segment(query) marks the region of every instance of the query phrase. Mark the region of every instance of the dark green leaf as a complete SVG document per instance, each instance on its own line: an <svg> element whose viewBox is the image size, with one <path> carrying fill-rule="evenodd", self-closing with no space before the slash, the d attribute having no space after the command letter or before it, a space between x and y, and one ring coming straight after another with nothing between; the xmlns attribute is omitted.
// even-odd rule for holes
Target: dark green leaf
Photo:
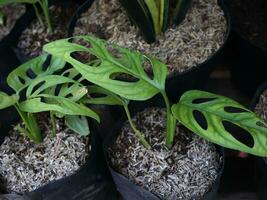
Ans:
<svg viewBox="0 0 267 200"><path fill-rule="evenodd" d="M267 156L267 124L260 119L255 114L236 102L225 97L205 92L192 90L185 93L181 98L178 104L174 105L172 108L173 115L185 126L193 132L206 139L214 143L221 145L225 147L242 151L260 156ZM247 132L250 133L254 141L253 142L254 146L250 147L238 140L233 135L234 133L230 133L223 123L227 122L241 128ZM235 112L230 112L224 109L229 106L235 108ZM195 114L193 113L201 115L202 120L200 119L197 120ZM200 122L204 120L207 124L207 128L204 123ZM265 125L259 127L259 123ZM206 97L207 101L203 101ZM201 98L201 102L197 100Z"/></svg>

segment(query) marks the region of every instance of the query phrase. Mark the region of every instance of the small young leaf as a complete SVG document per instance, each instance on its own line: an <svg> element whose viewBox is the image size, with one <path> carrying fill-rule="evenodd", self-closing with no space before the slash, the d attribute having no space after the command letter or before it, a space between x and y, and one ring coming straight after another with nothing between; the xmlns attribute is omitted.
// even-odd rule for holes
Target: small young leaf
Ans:
<svg viewBox="0 0 267 200"><path fill-rule="evenodd" d="M75 39L82 39L90 44L93 47L89 48L75 43L71 43L68 39L59 40L45 45L44 50L55 56L60 58L69 63L87 80L116 94L124 98L131 100L146 100L152 97L158 93L164 91L167 72L166 65L156 59L147 57L138 52L133 51L113 45L111 46L121 54L122 58L118 58L109 51L107 47L109 44L103 40L90 36L80 36ZM98 58L102 62L96 67L92 66L89 64L85 64L72 57L71 54L78 51L87 52ZM125 80L117 80L111 75L120 73L128 74L138 79L137 83ZM143 68L143 64L148 60L152 66L154 78L152 79L147 75Z"/></svg>
<svg viewBox="0 0 267 200"><path fill-rule="evenodd" d="M194 91L189 91L183 94L178 104L172 106L172 111L174 116L185 126L190 130L195 133L204 138L212 142L228 148L230 148L246 152L252 154L260 156L267 156L267 132L266 123L259 118L255 114L236 102L232 100L225 97L205 92L193 90ZM234 133L228 133L229 129L224 126L225 122L229 122L239 127L245 131L251 134L253 141L254 146L249 146L238 140L233 135ZM196 119L194 116L194 111L200 112L202 117L204 117L208 127L203 128L203 125L200 124L202 119ZM241 112L226 112L224 108L230 106L243 111ZM203 101L203 103L194 103L196 99L204 99L206 98L211 100L209 101ZM259 122L266 126L258 126Z"/></svg>
<svg viewBox="0 0 267 200"><path fill-rule="evenodd" d="M3 109L11 106L17 103L19 99L19 96L15 95L12 95L10 96L3 92L0 92L0 109Z"/></svg>
<svg viewBox="0 0 267 200"><path fill-rule="evenodd" d="M86 136L90 134L90 131L88 123L86 117L80 116L82 117L70 115L66 115L68 116L65 116L65 123L68 127L69 128L75 132L82 136Z"/></svg>

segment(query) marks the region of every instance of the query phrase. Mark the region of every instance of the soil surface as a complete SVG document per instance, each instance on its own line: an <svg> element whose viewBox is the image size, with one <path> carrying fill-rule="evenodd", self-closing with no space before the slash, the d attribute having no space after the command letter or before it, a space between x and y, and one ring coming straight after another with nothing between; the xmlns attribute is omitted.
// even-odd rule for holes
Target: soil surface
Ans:
<svg viewBox="0 0 267 200"><path fill-rule="evenodd" d="M255 108L255 112L264 120L267 121L267 90L265 90L262 95L261 95L258 103ZM267 158L264 159L265 161L267 165Z"/></svg>
<svg viewBox="0 0 267 200"><path fill-rule="evenodd" d="M18 19L25 13L26 9L24 5L17 4L19 5L12 5L4 6L0 8L0 12L3 13L4 17L4 24L2 25L0 25L0 40L7 36L14 26L17 20Z"/></svg>
<svg viewBox="0 0 267 200"><path fill-rule="evenodd" d="M46 184L51 181L53 181L72 174L80 168L85 162L90 150L88 137L82 137L65 127L62 122L57 121L57 134L55 138L51 136L51 126L46 122L41 124L45 137L42 143L36 144L26 138L19 132L17 127L22 125L21 123L15 127L5 139L3 143L0 147L0 173L1 181L6 188L6 192L12 192L21 193L31 191Z"/></svg>
<svg viewBox="0 0 267 200"><path fill-rule="evenodd" d="M19 40L18 47L27 57L32 58L41 54L43 45L49 42L67 37L68 29L68 27L70 20L77 8L77 7L76 3L66 8L66 7L61 6L52 6L49 8L50 14L51 19L54 30L53 33L49 33L45 24L45 26L40 23L36 18L29 27L25 29L21 36Z"/></svg>
<svg viewBox="0 0 267 200"><path fill-rule="evenodd" d="M247 0L229 0L227 2L230 12L232 18L233 28L236 31L242 36L247 39L253 44L267 50L267 1L265 0L259 0L255 1Z"/></svg>
<svg viewBox="0 0 267 200"><path fill-rule="evenodd" d="M203 62L215 53L221 47L224 42L227 28L227 23L222 10L217 4L217 0L194 0L191 7L188 12L184 21L178 26L170 26L166 32L158 37L156 42L152 44L147 44L144 40L138 29L132 25L125 11L121 6L118 0L99 0L94 2L88 10L82 14L81 18L77 22L74 35L83 35L92 34L120 45L126 47L137 50L149 55L157 57L163 61L168 65L169 72L182 72Z"/></svg>
<svg viewBox="0 0 267 200"><path fill-rule="evenodd" d="M193 134L180 125L176 126L176 134L173 147L170 151L166 149L164 139L165 133L166 113L164 109L156 108L149 108L139 113L133 119L137 127L145 136L152 148L148 150L144 148L134 134L128 123L125 123L118 137L115 142L109 150L110 164L115 170L127 177L134 183L150 191L159 197L165 200L175 200L180 199L185 200L198 199L202 199L203 195L211 189L212 185L216 179L221 166L221 159L214 145L204 140Z"/></svg>

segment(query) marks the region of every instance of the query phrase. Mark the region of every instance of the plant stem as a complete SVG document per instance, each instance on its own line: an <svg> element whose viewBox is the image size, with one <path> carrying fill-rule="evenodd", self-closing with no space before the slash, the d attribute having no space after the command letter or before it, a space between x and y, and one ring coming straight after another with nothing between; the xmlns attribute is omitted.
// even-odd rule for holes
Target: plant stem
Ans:
<svg viewBox="0 0 267 200"><path fill-rule="evenodd" d="M28 137L36 143L40 143L42 142L41 133L37 123L36 119L32 113L29 113L27 116L23 111L22 112L16 104L15 107L20 116L24 123L26 128L25 131L26 136Z"/></svg>
<svg viewBox="0 0 267 200"><path fill-rule="evenodd" d="M172 149L170 148L172 147L175 134L176 126L176 120L173 116L171 112L171 108L170 103L165 91L161 93L164 99L166 105L167 115L166 132L166 137L165 144L168 149Z"/></svg>
<svg viewBox="0 0 267 200"><path fill-rule="evenodd" d="M146 149L150 149L151 147L150 145L146 140L144 136L135 126L130 115L130 113L128 107L129 106L124 105L124 109L126 113L127 117L131 127L135 133L135 134Z"/></svg>
<svg viewBox="0 0 267 200"><path fill-rule="evenodd" d="M36 5L37 4L33 4L34 10L38 20L41 25L44 25L44 23L38 9Z"/></svg>
<svg viewBox="0 0 267 200"><path fill-rule="evenodd" d="M56 135L56 124L54 115L52 111L50 111L50 118L52 126L52 137L55 137Z"/></svg>
<svg viewBox="0 0 267 200"><path fill-rule="evenodd" d="M39 3L43 11L46 23L47 23L48 28L48 32L51 33L53 32L53 30L50 17L49 13L48 2L47 0L40 0Z"/></svg>

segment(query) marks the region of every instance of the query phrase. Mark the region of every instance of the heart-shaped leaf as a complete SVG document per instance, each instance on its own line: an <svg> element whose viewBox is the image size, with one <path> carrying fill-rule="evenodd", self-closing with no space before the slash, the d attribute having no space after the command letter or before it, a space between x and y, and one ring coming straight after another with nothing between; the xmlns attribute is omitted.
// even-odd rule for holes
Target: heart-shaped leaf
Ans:
<svg viewBox="0 0 267 200"><path fill-rule="evenodd" d="M217 95L206 92L192 90L185 93L181 98L178 104L172 106L173 115L185 126L191 131L212 142L228 148L234 149L260 156L267 156L267 124L258 117L255 114L233 100ZM236 139L235 134L239 133L231 132L231 128L227 128L227 123L246 131L253 140L253 145L249 146ZM243 137L247 137L244 134Z"/></svg>
<svg viewBox="0 0 267 200"><path fill-rule="evenodd" d="M11 106L17 103L19 99L19 96L14 94L15 95L12 95L10 96L3 92L0 92L0 109L3 109Z"/></svg>
<svg viewBox="0 0 267 200"><path fill-rule="evenodd" d="M113 45L111 47L119 53L119 58L113 54L112 50L108 49L109 44L103 40L90 36L81 36L74 39L81 39L92 46L89 48L76 43L72 43L67 39L59 40L45 45L44 50L55 56L60 58L69 63L87 80L129 100L146 100L152 97L159 92L164 92L166 75L167 75L167 69L165 64L153 58L150 58L138 52L133 51ZM96 57L100 62L98 66L94 66L89 64L85 64L77 60L70 55L75 52L86 52ZM139 80L134 82L123 80L116 80L116 74L126 74ZM148 61L152 68L154 77L153 79L148 76L143 68L146 62Z"/></svg>

